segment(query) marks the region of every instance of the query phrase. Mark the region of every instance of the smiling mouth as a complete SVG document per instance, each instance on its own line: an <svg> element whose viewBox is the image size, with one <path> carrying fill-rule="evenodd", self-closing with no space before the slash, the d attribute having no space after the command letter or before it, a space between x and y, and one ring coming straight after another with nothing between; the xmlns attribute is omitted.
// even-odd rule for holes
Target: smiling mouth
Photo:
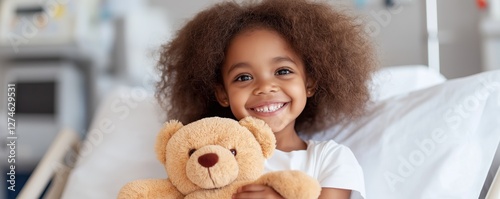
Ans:
<svg viewBox="0 0 500 199"><path fill-rule="evenodd" d="M274 112L280 109L287 104L285 103L272 103L274 104L270 104L263 106L252 108L251 109L251 110L262 113L267 113Z"/></svg>

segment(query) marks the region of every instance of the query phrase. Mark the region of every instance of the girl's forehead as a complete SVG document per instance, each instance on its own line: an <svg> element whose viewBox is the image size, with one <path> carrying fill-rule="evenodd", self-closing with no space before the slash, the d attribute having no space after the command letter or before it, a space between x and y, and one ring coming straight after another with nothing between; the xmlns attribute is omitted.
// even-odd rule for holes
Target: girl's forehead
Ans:
<svg viewBox="0 0 500 199"><path fill-rule="evenodd" d="M226 56L226 61L227 58L238 54L242 56L249 55L249 53L256 51L265 51L267 50L271 53L279 53L279 51L284 51L292 54L295 56L297 54L290 44L281 34L274 30L261 28L259 29L251 29L243 31L239 33L233 38L232 38L227 47Z"/></svg>

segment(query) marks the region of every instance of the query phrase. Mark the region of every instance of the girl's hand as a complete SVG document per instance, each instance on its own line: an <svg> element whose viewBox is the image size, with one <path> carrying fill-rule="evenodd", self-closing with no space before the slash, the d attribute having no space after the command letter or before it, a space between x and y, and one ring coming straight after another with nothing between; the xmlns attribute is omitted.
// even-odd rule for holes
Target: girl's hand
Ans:
<svg viewBox="0 0 500 199"><path fill-rule="evenodd" d="M237 193L233 195L232 199L269 199L284 199L283 197L272 188L268 186L264 185L253 184L249 184L241 187L237 190Z"/></svg>

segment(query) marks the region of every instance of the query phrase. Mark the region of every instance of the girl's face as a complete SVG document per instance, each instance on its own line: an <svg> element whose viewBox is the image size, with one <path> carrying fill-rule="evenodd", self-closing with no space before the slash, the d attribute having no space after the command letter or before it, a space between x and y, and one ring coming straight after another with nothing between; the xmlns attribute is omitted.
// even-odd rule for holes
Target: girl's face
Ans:
<svg viewBox="0 0 500 199"><path fill-rule="evenodd" d="M217 89L217 99L222 106L230 107L233 114L239 120L247 116L252 116L263 120L272 128L273 132L278 133L284 131L289 132L294 130L295 121L305 107L307 98L313 95L313 90L307 79L304 64L300 57L295 53L284 39L276 32L264 29L257 29L243 32L236 36L231 42L228 47L222 70L223 84L224 88Z"/></svg>

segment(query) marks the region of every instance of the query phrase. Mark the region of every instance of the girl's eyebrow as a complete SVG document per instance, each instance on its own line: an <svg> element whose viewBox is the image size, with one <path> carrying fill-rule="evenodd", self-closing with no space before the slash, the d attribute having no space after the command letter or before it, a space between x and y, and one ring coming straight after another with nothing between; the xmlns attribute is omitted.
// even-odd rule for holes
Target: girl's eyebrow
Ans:
<svg viewBox="0 0 500 199"><path fill-rule="evenodd" d="M294 60L287 56L280 56L273 58L273 61L271 62L276 63L287 61L285 62L290 62L296 65L297 64Z"/></svg>
<svg viewBox="0 0 500 199"><path fill-rule="evenodd" d="M296 65L296 62L294 60L287 56L277 56L279 57L275 57L272 59L272 63L286 62L290 62ZM247 67L250 65L246 62L241 62L231 65L227 73L228 74L233 70L237 68Z"/></svg>
<svg viewBox="0 0 500 199"><path fill-rule="evenodd" d="M246 62L241 62L231 65L227 73L228 74L230 74L232 70L237 69L235 68L249 67L249 64Z"/></svg>

